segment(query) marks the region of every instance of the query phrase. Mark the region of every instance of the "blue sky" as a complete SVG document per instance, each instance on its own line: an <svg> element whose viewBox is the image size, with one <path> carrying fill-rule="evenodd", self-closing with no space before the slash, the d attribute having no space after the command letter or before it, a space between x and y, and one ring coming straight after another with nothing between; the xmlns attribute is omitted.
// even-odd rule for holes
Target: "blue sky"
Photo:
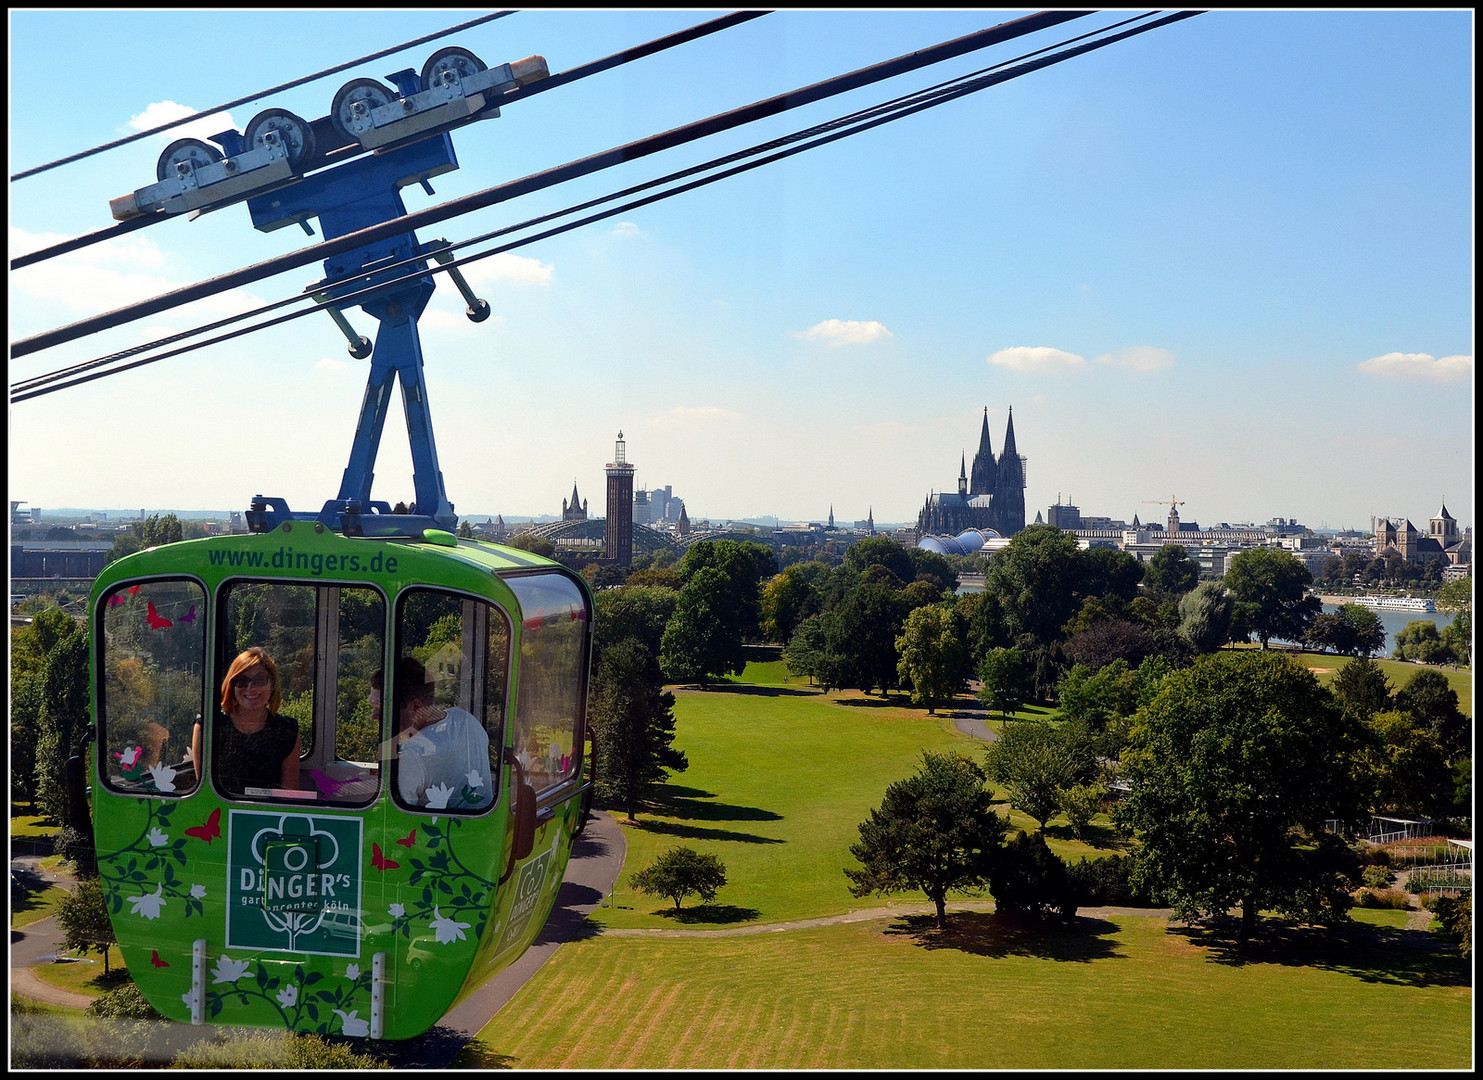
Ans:
<svg viewBox="0 0 1483 1080"><path fill-rule="evenodd" d="M960 454L973 455L986 406L996 451L1012 405L1031 519L1060 496L1089 514L1162 519L1161 498L1201 524L1292 517L1314 526L1368 528L1372 514L1428 519L1442 500L1465 527L1473 523L1474 101L1472 11L1211 11L776 164L477 264L471 275L495 316L475 326L446 282L421 322L429 395L449 499L467 516L555 514L575 482L595 513L620 428L640 487L671 486L697 516L913 520L930 490L955 490ZM323 315L10 407L10 497L41 506L230 509L263 492L313 510L337 492L368 371ZM138 131L149 119L203 109L467 20L471 11L11 11L9 15L11 173ZM501 116L454 132L460 170L403 193L412 211L1015 18L1025 11L778 11L706 39L509 105ZM313 243L297 229L257 233L242 205L167 223L10 275L11 341ZM415 67L445 43L464 46L492 65L539 53L557 73L714 17L721 11L561 11L529 10L229 111L237 130L268 105L319 118L343 82ZM458 241L999 62L1122 17L1086 18L423 230ZM135 143L10 184L10 254L111 225L108 201L154 181L155 160L169 139L224 130L220 120ZM12 382L136 344L221 314L294 294L320 273L316 263L208 301L11 362ZM387 424L373 497L411 499L411 469L399 409ZM375 321L355 310L350 322L373 337Z"/></svg>

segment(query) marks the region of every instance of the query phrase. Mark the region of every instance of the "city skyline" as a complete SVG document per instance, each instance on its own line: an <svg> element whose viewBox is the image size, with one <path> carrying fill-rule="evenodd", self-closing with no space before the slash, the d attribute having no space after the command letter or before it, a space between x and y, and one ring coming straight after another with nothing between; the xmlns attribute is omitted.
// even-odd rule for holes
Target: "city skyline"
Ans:
<svg viewBox="0 0 1483 1080"><path fill-rule="evenodd" d="M495 316L471 325L456 291L441 282L422 324L429 397L449 499L464 518L553 516L573 485L597 493L616 431L625 431L637 487L672 485L694 519L860 520L910 524L929 492L955 491L959 454L972 455L985 407L997 439L1012 406L1020 452L1028 458L1027 521L1063 496L1095 516L1162 521L1161 498L1201 525L1289 517L1312 527L1368 529L1372 516L1430 517L1443 502L1462 524L1473 522L1472 11L1211 11L814 151L473 265L468 276ZM330 321L322 315L11 407L10 495L42 506L240 509L259 492L314 511L337 490L366 376ZM382 11L370 27L332 11L35 11L11 11L12 169L29 167L467 19L458 11ZM1019 11L780 11L694 43L510 105L500 117L453 133L461 169L403 194L414 210L1027 14ZM241 205L148 229L10 275L11 341L314 243L294 229L258 234ZM236 129L269 104L317 118L341 82L418 65L441 44L462 44L493 65L539 52L556 74L721 13L528 11L229 111ZM1063 40L1125 15L1107 12L440 226L452 241L587 199ZM11 185L11 255L109 226L108 201L154 180L155 158L171 138L222 131L222 121L170 132ZM14 382L301 290L317 263L230 294L11 363ZM411 499L411 468L397 404L381 448L374 498ZM273 38L246 63L161 65L171 49ZM57 39L90 75L74 84L48 76ZM152 50L118 49L125 34L147 34Z"/></svg>

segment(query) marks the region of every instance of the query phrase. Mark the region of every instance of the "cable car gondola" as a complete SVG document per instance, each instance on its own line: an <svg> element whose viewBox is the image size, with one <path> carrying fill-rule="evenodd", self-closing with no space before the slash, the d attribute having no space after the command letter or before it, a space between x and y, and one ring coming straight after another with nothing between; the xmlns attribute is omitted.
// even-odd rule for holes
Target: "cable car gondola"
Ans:
<svg viewBox="0 0 1483 1080"><path fill-rule="evenodd" d="M434 286L422 257L443 252L407 233L325 262L326 280L312 287L345 329L335 298L349 294L379 325L365 400L339 495L317 512L292 512L280 498L254 497L246 517L249 532L159 546L114 562L97 578L90 596L92 687L91 822L97 868L120 950L143 994L160 1013L174 1020L396 1039L415 1037L529 946L550 913L584 812L583 748L593 603L584 580L559 564L524 551L456 536L433 440L416 322ZM318 215L327 239L404 215L398 188L457 167L446 130L354 160L247 202L255 225L263 231ZM258 682L297 751L268 776L238 773L230 702ZM370 499L372 472L391 390L400 381L411 444L417 502L407 514ZM427 694L434 734L457 720L463 764L414 786L414 749L433 753L397 723L412 680ZM270 109L260 126L284 139L294 126ZM420 76L408 70L391 78L417 92ZM454 90L463 69L455 65L439 85ZM249 649L251 679L232 678Z"/></svg>

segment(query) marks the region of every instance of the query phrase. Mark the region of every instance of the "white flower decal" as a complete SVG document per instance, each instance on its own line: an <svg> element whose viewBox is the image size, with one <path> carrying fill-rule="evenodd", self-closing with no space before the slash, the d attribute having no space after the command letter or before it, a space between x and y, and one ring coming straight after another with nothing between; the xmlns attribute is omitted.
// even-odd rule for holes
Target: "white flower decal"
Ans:
<svg viewBox="0 0 1483 1080"><path fill-rule="evenodd" d="M190 895L196 899L201 899L205 897L207 893L206 887L200 884L196 884L191 886Z"/></svg>
<svg viewBox="0 0 1483 1080"><path fill-rule="evenodd" d="M148 834L148 840L151 846L156 847L162 846L169 842L169 836L157 827L153 827Z"/></svg>
<svg viewBox="0 0 1483 1080"><path fill-rule="evenodd" d="M156 892L126 899L132 906L132 914L141 915L147 919L155 919L159 917L166 903L163 893L163 884L157 886Z"/></svg>
<svg viewBox="0 0 1483 1080"><path fill-rule="evenodd" d="M281 1005L287 1008L293 1007L297 1001L298 995L298 988L293 985L287 985L277 995L277 999Z"/></svg>
<svg viewBox="0 0 1483 1080"><path fill-rule="evenodd" d="M469 928L471 924L464 922L458 922L450 918L441 916L440 910L435 905L434 914L431 926L439 943L450 943L456 940L465 939L464 929Z"/></svg>
<svg viewBox="0 0 1483 1080"><path fill-rule="evenodd" d="M393 919L397 919L403 917L405 913L404 905L400 903L392 903L389 907L389 912Z"/></svg>
<svg viewBox="0 0 1483 1080"><path fill-rule="evenodd" d="M347 1013L338 1009L332 1010L342 1019L341 1033L348 1036L369 1036L369 1021L357 1017L358 1010L352 1010Z"/></svg>
<svg viewBox="0 0 1483 1080"><path fill-rule="evenodd" d="M352 981L357 979L360 973L358 965L354 963L347 964L344 977Z"/></svg>
<svg viewBox="0 0 1483 1080"><path fill-rule="evenodd" d="M197 1004L195 991L191 990L181 995L182 1000L189 1010L194 1011Z"/></svg>
<svg viewBox="0 0 1483 1080"><path fill-rule="evenodd" d="M235 961L224 954L219 958L213 973L212 983L234 983L247 973L250 965L249 961Z"/></svg>
<svg viewBox="0 0 1483 1080"><path fill-rule="evenodd" d="M471 788L477 790L482 788L482 778L476 770L470 770L466 775L467 784Z"/></svg>
<svg viewBox="0 0 1483 1080"><path fill-rule="evenodd" d="M427 788L425 794L429 808L442 809L447 808L449 800L455 792L453 788L444 784L440 784Z"/></svg>
<svg viewBox="0 0 1483 1080"><path fill-rule="evenodd" d="M162 792L171 792L175 790L174 779L177 774L176 770L165 764L159 764L154 766L149 770L149 774L157 789Z"/></svg>

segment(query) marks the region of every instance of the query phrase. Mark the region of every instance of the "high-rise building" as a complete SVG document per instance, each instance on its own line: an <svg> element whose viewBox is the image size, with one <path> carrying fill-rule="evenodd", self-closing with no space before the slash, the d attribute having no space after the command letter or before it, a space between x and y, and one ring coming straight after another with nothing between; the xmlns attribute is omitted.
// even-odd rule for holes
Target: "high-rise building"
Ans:
<svg viewBox="0 0 1483 1080"><path fill-rule="evenodd" d="M616 440L614 461L607 464L605 471L607 481L606 557L622 566L632 565L634 502L634 466L626 462L626 446L621 430Z"/></svg>

